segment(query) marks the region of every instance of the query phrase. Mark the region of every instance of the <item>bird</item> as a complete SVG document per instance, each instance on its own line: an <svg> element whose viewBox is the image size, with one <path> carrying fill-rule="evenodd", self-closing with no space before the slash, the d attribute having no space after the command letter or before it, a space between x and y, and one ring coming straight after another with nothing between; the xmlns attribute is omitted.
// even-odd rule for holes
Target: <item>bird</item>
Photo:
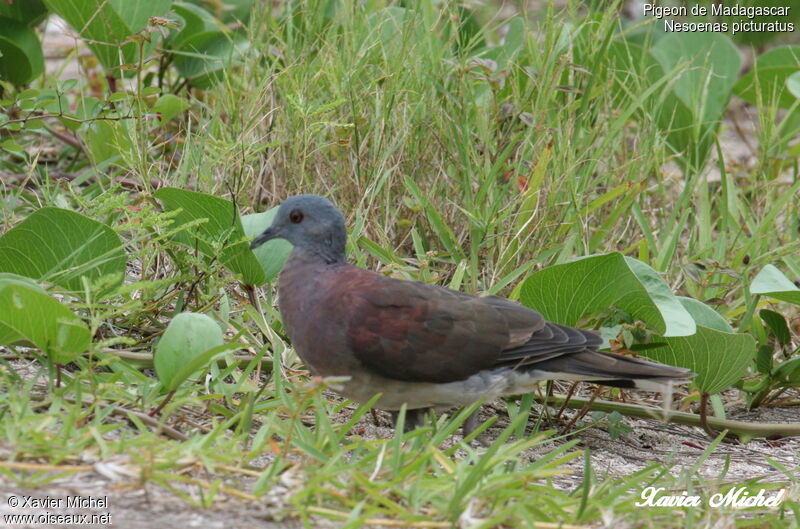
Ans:
<svg viewBox="0 0 800 529"><path fill-rule="evenodd" d="M501 397L529 393L543 380L557 379L593 382L608 386L665 391L676 381L694 376L690 370L617 353L600 351L603 341L598 333L547 321L540 312L494 294L482 297L423 282L389 277L348 263L345 251L347 235L344 214L328 199L317 195L303 194L290 197L281 203L271 225L251 241L252 250L273 239L284 239L294 246L278 277L278 306L284 328L296 352L313 375L332 382L327 385L351 401L366 403L380 393L373 407L389 411L397 422L398 412L406 406L405 430L419 426L429 410L443 411ZM461 425L466 438L480 425L475 412Z"/></svg>

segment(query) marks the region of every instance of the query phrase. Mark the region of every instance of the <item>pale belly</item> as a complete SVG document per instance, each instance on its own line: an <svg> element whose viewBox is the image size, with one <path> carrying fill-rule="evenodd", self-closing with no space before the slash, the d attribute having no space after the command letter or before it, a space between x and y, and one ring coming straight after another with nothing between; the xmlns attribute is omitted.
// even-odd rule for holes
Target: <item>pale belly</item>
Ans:
<svg viewBox="0 0 800 529"><path fill-rule="evenodd" d="M381 396L374 406L379 409L398 410L405 404L408 409L431 408L442 410L469 405L481 399L490 401L502 396L528 393L534 390L538 382L548 378L546 373L533 370L525 372L515 371L508 368L500 368L492 370L485 370L465 380L445 383L411 382L394 380L361 370L352 372L348 380L344 377L332 377L326 381L331 388L351 400L364 404L380 392Z"/></svg>

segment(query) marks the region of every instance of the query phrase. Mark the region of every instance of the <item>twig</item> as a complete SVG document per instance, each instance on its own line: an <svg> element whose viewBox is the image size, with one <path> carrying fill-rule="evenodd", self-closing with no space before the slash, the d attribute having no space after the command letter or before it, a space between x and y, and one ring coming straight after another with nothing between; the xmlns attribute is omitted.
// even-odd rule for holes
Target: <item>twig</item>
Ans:
<svg viewBox="0 0 800 529"><path fill-rule="evenodd" d="M185 442L189 440L188 436L171 427L164 424L142 412L111 405L104 405L90 399L82 399L81 404L88 406L95 404L100 408L107 409L111 409L111 414L125 418L129 418L128 415L132 415L139 419L143 423L154 428L157 433L161 433L173 439ZM43 402L45 398L31 394L30 400ZM66 396L60 397L72 403L77 403L76 399Z"/></svg>
<svg viewBox="0 0 800 529"><path fill-rule="evenodd" d="M716 431L708 424L708 409L709 393L703 392L701 396L700 410L699 411L700 422L703 429L710 437L716 438L720 433Z"/></svg>
<svg viewBox="0 0 800 529"><path fill-rule="evenodd" d="M52 118L62 119L76 123L89 123L97 121L118 121L130 119L138 119L139 116L130 115L113 117L103 116L83 119L72 117L68 115L60 113L49 113L45 114L31 114L22 118L10 119L0 123L0 129L9 124L16 123L25 123L32 120ZM147 114L141 117L143 119L158 119L158 114Z"/></svg>
<svg viewBox="0 0 800 529"><path fill-rule="evenodd" d="M602 389L601 386L597 386L591 397L575 416L574 416L564 428L561 434L566 434L570 432L575 423L580 419L584 417L589 410L591 405L599 394ZM566 405L571 394L570 394L565 401L565 404L562 404L560 411L563 410ZM574 384L572 389L574 388Z"/></svg>
<svg viewBox="0 0 800 529"><path fill-rule="evenodd" d="M227 487L223 486L218 486L215 490L240 499L253 502L259 502L264 500L251 494ZM163 476L172 480L199 486L208 490L214 488L209 482L199 479L176 475L168 474L162 474Z"/></svg>
<svg viewBox="0 0 800 529"><path fill-rule="evenodd" d="M77 472L90 471L94 470L94 467L90 465L56 465L37 463L16 462L8 461L0 461L0 468L5 468L13 470L28 470L40 472Z"/></svg>
<svg viewBox="0 0 800 529"><path fill-rule="evenodd" d="M579 384L579 382L573 382L571 385L565 398L565 401L558 410L556 414L555 420L558 421L561 417L567 406L566 404L572 396L574 392ZM548 396L552 395L552 385L549 392L548 391Z"/></svg>
<svg viewBox="0 0 800 529"><path fill-rule="evenodd" d="M117 177L112 180L122 186L131 189L142 189L142 185L138 182L129 178ZM68 173L53 171L48 173L47 176L55 180L74 181L79 175ZM19 181L25 181L29 176L28 174L12 173L0 173L1 178ZM152 179L150 181L152 188L157 189L162 185L158 180ZM30 188L36 188L35 183L28 181L25 185Z"/></svg>
<svg viewBox="0 0 800 529"><path fill-rule="evenodd" d="M153 417L157 416L166 405L167 403L171 401L177 390L171 390L164 398L161 403L147 414L148 416Z"/></svg>
<svg viewBox="0 0 800 529"><path fill-rule="evenodd" d="M134 363L138 366L144 368L153 368L153 353L139 353L135 352L108 348L104 348L101 352L105 354L115 355L127 361ZM235 362L240 363L250 363L256 356L245 354L234 354L232 357ZM272 359L261 359L262 366L272 366Z"/></svg>
<svg viewBox="0 0 800 529"><path fill-rule="evenodd" d="M110 414L125 417L130 414L136 417L147 425L156 429L156 433L162 433L173 439L184 442L189 440L189 437L175 429L160 422L156 419L144 413L133 410L122 408L115 406L111 406L112 410Z"/></svg>
<svg viewBox="0 0 800 529"><path fill-rule="evenodd" d="M800 436L800 423L761 423L738 421L713 417L708 417L707 421L710 426L720 431L728 429L729 433L737 435L744 441L757 437L775 438ZM592 401L589 409L608 412L616 411L623 415L660 420L680 424L702 427L699 416L691 413L672 411L666 411L660 408L599 400ZM546 399L534 395L538 403L554 406L558 406L565 402L565 398L556 396ZM569 401L568 407L575 408L582 408L589 400L573 397Z"/></svg>

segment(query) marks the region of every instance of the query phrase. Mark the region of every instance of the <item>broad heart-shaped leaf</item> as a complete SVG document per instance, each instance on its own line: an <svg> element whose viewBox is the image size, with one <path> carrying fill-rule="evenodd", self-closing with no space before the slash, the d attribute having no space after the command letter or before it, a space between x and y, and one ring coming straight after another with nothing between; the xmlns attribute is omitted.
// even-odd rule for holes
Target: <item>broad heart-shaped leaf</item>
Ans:
<svg viewBox="0 0 800 529"><path fill-rule="evenodd" d="M626 311L651 326L664 336L684 336L694 334L696 327L693 318L654 270L642 262L624 257L620 252L586 257L570 262L549 267L533 274L526 279L521 289L520 298L523 304L541 312L547 319L566 325L575 325L582 316L590 312L614 306Z"/></svg>
<svg viewBox="0 0 800 529"><path fill-rule="evenodd" d="M139 54L139 45L131 41L123 45L129 38L144 28L151 17L164 15L169 9L173 0L155 0L141 1L119 0L44 0L47 6L66 21L86 40L89 47L108 71L120 76L122 64L134 64L138 62Z"/></svg>
<svg viewBox="0 0 800 529"><path fill-rule="evenodd" d="M6 2L0 2L0 16L13 19L29 27L36 25L46 17L47 13L47 8L41 0L21 0L11 1L7 0Z"/></svg>
<svg viewBox="0 0 800 529"><path fill-rule="evenodd" d="M365 28L368 33L363 38L368 42L376 38L380 39L385 46L393 46L402 41L407 31L410 36L408 40L412 42L422 42L423 38L418 38L423 30L422 25L418 23L418 15L411 9L394 5L391 5L373 12L368 16Z"/></svg>
<svg viewBox="0 0 800 529"><path fill-rule="evenodd" d="M53 207L46 207L38 210L0 237L0 272L9 272L39 280L45 280L76 293L84 292L83 276L91 282L103 276L113 276L113 282L109 290L123 281L126 264L126 256L119 236L108 226L75 212Z"/></svg>
<svg viewBox="0 0 800 529"><path fill-rule="evenodd" d="M123 168L130 168L134 152L132 139L134 127L133 120L121 120L117 121L103 120L99 120L82 124L79 129L79 134L86 146L92 162L96 165L101 165L107 162L111 162Z"/></svg>
<svg viewBox="0 0 800 529"><path fill-rule="evenodd" d="M741 378L747 366L751 365L755 357L756 345L755 339L749 334L724 332L697 324L697 332L691 336L658 338L667 344L663 347L641 351L641 355L656 361L690 369L698 375L692 379L702 392L713 394L725 390Z"/></svg>
<svg viewBox="0 0 800 529"><path fill-rule="evenodd" d="M34 31L22 22L0 15L0 79L5 80L17 85L26 85L41 75L44 67L44 60L41 45Z"/></svg>
<svg viewBox="0 0 800 529"><path fill-rule="evenodd" d="M31 288L20 281L7 280L0 282L0 323L4 329L9 329L3 337L10 340L4 343L16 342L21 338L31 343L48 355L52 362L64 364L71 361L90 347L90 331L81 319L60 302L37 289Z"/></svg>
<svg viewBox="0 0 800 529"><path fill-rule="evenodd" d="M165 47L169 49L178 49L185 40L193 35L217 29L221 29L218 22L211 13L199 6L188 2L182 2L178 1L173 3L172 10L178 16L181 22L179 28L172 31L170 35L164 42Z"/></svg>
<svg viewBox="0 0 800 529"><path fill-rule="evenodd" d="M168 210L180 210L174 219L179 226L200 219L207 219L205 222L192 228L192 234L183 231L176 234L175 240L191 248L197 247L199 251L210 257L218 256L221 264L235 273L240 273L245 283L252 285L260 285L266 281L265 272L255 255L250 249L239 217L232 202L221 198L201 193L174 188L161 188L154 194ZM212 241L222 245L222 249L217 256Z"/></svg>
<svg viewBox="0 0 800 529"><path fill-rule="evenodd" d="M755 356L756 342L749 334L736 334L726 320L713 309L704 303L688 297L678 297L681 303L693 317L697 324L697 332L691 336L658 338L657 341L666 343L665 347L640 351L641 355L657 361L690 369L698 375L691 380L703 391L712 394L724 390L740 379L747 366L751 364Z"/></svg>
<svg viewBox="0 0 800 529"><path fill-rule="evenodd" d="M176 96L173 94L163 94L153 105L150 111L159 115L159 125L163 125L180 113L189 108L189 103L183 98Z"/></svg>
<svg viewBox="0 0 800 529"><path fill-rule="evenodd" d="M753 280L750 286L750 291L752 294L765 295L783 301L795 304L800 305L800 289L796 286L782 273L775 266L768 264L761 270Z"/></svg>
<svg viewBox="0 0 800 529"><path fill-rule="evenodd" d="M176 389L180 384L194 373L206 366L216 357L226 352L248 347L246 343L231 343L220 345L207 350L201 353L183 365L176 371L169 386L164 385L168 391Z"/></svg>
<svg viewBox="0 0 800 529"><path fill-rule="evenodd" d="M678 72L679 77L674 83L672 91L693 114L694 120L690 129L693 142L692 148L686 153L690 162L696 165L705 159L708 149L713 145L716 129L726 107L740 67L740 59L738 51L729 38L723 34L715 33L671 33L657 41L651 50L652 55L658 60L665 72L671 72L685 64Z"/></svg>
<svg viewBox="0 0 800 529"><path fill-rule="evenodd" d="M222 330L215 320L204 314L184 312L179 314L173 318L156 346L154 364L157 375L163 386L169 390L174 390L193 372L209 360L207 353L223 345L224 340ZM193 369L187 373L186 370L190 365Z"/></svg>
<svg viewBox="0 0 800 529"><path fill-rule="evenodd" d="M175 57L174 64L180 74L190 80L191 84L196 87L202 89L208 88L221 79L224 71L240 58L248 46L248 41L239 34L216 30L193 34L181 42L179 49L171 50Z"/></svg>
<svg viewBox="0 0 800 529"><path fill-rule="evenodd" d="M722 332L731 333L735 332L729 324L721 315L712 308L705 304L695 299L687 297L679 296L678 299L687 311L691 314L697 325L701 325L708 328Z"/></svg>
<svg viewBox="0 0 800 529"><path fill-rule="evenodd" d="M673 152L690 157L691 152L706 152L713 143L713 137L705 136L698 139L692 128L698 123L691 109L671 90L666 89L669 85L664 69L659 62L643 47L627 40L611 42L609 46L610 69L616 72L618 87L616 93L635 100L630 103L626 102L617 103L624 105L633 103L641 95L630 90L631 83L629 77L634 74L645 81L644 89L658 85L662 87L643 104L642 112L654 116L659 128L667 134L667 141ZM701 134L708 131L699 130Z"/></svg>
<svg viewBox="0 0 800 529"><path fill-rule="evenodd" d="M0 288L5 285L13 284L20 285L46 295L46 291L40 286L30 279L26 277L15 274L7 273L0 273ZM0 322L0 344L11 344L23 342L25 338L12 328ZM25 341L24 345L34 345L29 342Z"/></svg>
<svg viewBox="0 0 800 529"><path fill-rule="evenodd" d="M726 35L718 33L672 33L659 40L652 48L652 53L667 72L686 62L687 68L680 72L680 76L673 89L676 94L704 123L718 121L725 109L732 89L736 81L740 65L740 56L735 46Z"/></svg>
<svg viewBox="0 0 800 529"><path fill-rule="evenodd" d="M757 86L760 87L761 97L765 104L770 103L776 95L779 108L790 108L796 101L798 96L793 93L787 83L794 74L800 71L800 46L795 45L775 48L764 53L757 58L754 67L737 82L733 90L739 97L752 104L757 104Z"/></svg>
<svg viewBox="0 0 800 529"><path fill-rule="evenodd" d="M783 315L777 312L767 309L761 309L759 312L759 316L763 322L767 325L774 335L778 342L783 346L788 345L791 341L791 332ZM769 344L770 356L772 351L772 346Z"/></svg>
<svg viewBox="0 0 800 529"><path fill-rule="evenodd" d="M800 70L799 70L789 76L786 81L786 86L789 93L797 99L800 99Z"/></svg>
<svg viewBox="0 0 800 529"><path fill-rule="evenodd" d="M224 5L222 14L221 14L223 22L227 24L231 23L240 22L245 23L249 20L251 11L255 0L227 0Z"/></svg>
<svg viewBox="0 0 800 529"><path fill-rule="evenodd" d="M274 239L263 244L259 247L253 250L256 257L263 267L267 281L272 280L282 269L292 250L292 246L288 241L281 239ZM245 215L241 219L247 239L252 239L259 235L272 224L279 207L275 207L267 211L260 213Z"/></svg>

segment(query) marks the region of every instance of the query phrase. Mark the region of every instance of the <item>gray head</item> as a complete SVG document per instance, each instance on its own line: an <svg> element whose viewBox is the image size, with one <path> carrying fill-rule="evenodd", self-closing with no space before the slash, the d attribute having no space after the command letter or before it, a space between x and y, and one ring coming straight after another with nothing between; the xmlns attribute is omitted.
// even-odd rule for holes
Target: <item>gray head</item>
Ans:
<svg viewBox="0 0 800 529"><path fill-rule="evenodd" d="M316 253L329 263L345 260L346 229L344 216L330 200L317 195L305 194L290 197L281 204L271 226L251 242L251 248L255 248L270 240L280 238L287 240L295 247Z"/></svg>

